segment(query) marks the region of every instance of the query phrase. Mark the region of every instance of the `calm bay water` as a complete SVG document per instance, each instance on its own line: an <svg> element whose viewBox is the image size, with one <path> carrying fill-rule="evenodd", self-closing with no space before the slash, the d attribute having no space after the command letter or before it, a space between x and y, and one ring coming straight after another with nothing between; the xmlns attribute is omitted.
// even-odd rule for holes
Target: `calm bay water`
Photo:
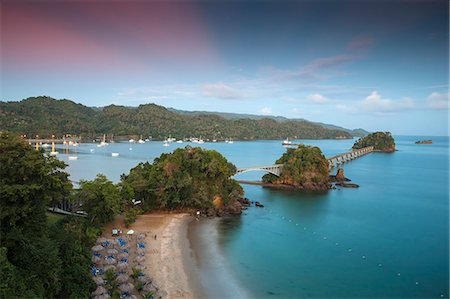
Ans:
<svg viewBox="0 0 450 299"><path fill-rule="evenodd" d="M403 298L448 298L449 272L449 152L448 137L396 136L397 150L394 154L372 153L344 165L345 175L361 186L357 189L339 189L320 194L273 190L257 186L243 185L246 197L264 204L265 208L249 208L242 217L238 217L201 221L191 229L199 235L201 244L210 244L206 254L216 258L201 261L205 284L214 280L221 297L280 298L352 297ZM83 144L75 149L79 160L68 161L66 154L59 157L68 163L72 180L91 179L99 172L118 182L120 176L141 161L151 161L162 153L187 144L173 144L164 148L161 141L143 144L116 143L100 149L92 144ZM255 141L251 142L219 143L204 143L203 147L217 150L239 167L271 165L285 150L278 141ZM349 150L355 140L307 140L302 142L320 147L325 155L329 156ZM254 172L239 175L235 178L246 180L258 180L263 173ZM431 139L435 142L431 145L415 145L414 140ZM112 152L119 152L121 157L111 157Z"/></svg>

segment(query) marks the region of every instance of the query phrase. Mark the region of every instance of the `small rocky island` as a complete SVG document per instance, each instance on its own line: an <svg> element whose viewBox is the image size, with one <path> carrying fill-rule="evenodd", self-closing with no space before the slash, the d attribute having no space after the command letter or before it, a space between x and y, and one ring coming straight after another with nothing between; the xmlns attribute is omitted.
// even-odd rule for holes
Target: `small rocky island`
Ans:
<svg viewBox="0 0 450 299"><path fill-rule="evenodd" d="M424 140L420 141L416 141L415 144L431 144L434 142L431 140Z"/></svg>
<svg viewBox="0 0 450 299"><path fill-rule="evenodd" d="M160 210L185 211L195 213L199 211L201 215L216 216L241 214L244 207L250 204L243 196L243 190L236 180L230 177L236 173L236 167L218 152L213 150L208 150L197 147L186 146L185 148L179 148L171 153L164 153L151 164L147 162L139 164L131 170L129 174L122 176L122 188L130 193L129 197L142 202L141 206L143 211Z"/></svg>
<svg viewBox="0 0 450 299"><path fill-rule="evenodd" d="M396 148L395 142L390 132L376 132L368 135L356 141L352 148L353 149L359 149L367 147L372 146L374 147L374 151L383 152L395 152Z"/></svg>
<svg viewBox="0 0 450 299"><path fill-rule="evenodd" d="M319 147L301 145L296 148L288 148L281 158L276 161L276 164L283 164L283 169L279 177L272 174L265 174L262 179L267 186L271 185L274 187L289 187L302 190L319 191L329 190L331 187L329 175L329 165L325 157Z"/></svg>

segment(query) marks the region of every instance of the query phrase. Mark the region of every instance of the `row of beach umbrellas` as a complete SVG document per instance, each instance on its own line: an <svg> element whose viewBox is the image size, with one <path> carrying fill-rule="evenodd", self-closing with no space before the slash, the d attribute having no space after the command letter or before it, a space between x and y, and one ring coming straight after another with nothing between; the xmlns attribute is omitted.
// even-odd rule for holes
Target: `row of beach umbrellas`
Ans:
<svg viewBox="0 0 450 299"><path fill-rule="evenodd" d="M134 289L134 285L130 281L130 277L127 271L129 269L129 265L126 260L129 256L127 249L130 249L129 240L128 236L119 240L109 239L102 237L97 240L96 245L92 247L93 254L92 259L93 263L98 264L102 262L102 255L105 256L103 269L105 272L111 269L120 273L115 280L119 283L118 287L125 297L130 295L128 293ZM145 238L145 234L140 234L135 237L138 244L136 251L137 255L135 259L136 264L135 268L141 271L145 269L143 263L145 260L145 255L146 251L144 242ZM98 287L92 294L94 299L107 299L111 297L103 285L105 282L101 276L94 276L93 279ZM137 280L143 284L142 292L147 293L151 291L156 292L156 287L151 283L152 281L150 277L144 275L140 275ZM113 246L118 244L122 250L120 251Z"/></svg>

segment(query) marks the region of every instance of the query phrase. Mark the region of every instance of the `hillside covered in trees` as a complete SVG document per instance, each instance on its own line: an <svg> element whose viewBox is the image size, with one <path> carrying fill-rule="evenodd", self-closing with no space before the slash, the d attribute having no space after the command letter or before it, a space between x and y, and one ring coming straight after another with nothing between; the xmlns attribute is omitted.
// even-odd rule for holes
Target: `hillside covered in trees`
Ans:
<svg viewBox="0 0 450 299"><path fill-rule="evenodd" d="M354 149L358 149L370 146L374 146L374 150L386 152L395 152L395 142L390 132L376 132L363 137L356 141L352 148Z"/></svg>
<svg viewBox="0 0 450 299"><path fill-rule="evenodd" d="M163 154L152 163L142 163L133 168L128 175L123 175L120 183L114 184L101 174L91 181L80 180L78 189L74 189L65 170L66 164L54 157L45 155L43 150L37 151L17 135L6 132L0 132L0 230L0 298L88 298L96 286L90 273L91 261L91 249L105 224L113 220L116 215L125 214L126 225L133 222L137 214L154 210L200 209L209 215L241 214L243 189L232 177L237 168L216 151L188 147L177 149L173 153ZM57 215L48 212L47 208L64 201L72 203L72 212L82 209L87 217ZM117 284L104 284L113 298L117 298ZM139 200L142 204L135 206L133 199Z"/></svg>
<svg viewBox="0 0 450 299"><path fill-rule="evenodd" d="M0 102L0 130L13 132L30 136L38 134L43 137L49 137L53 134L60 136L64 134L71 134L82 135L86 137L100 136L104 134L125 135L141 135L161 139L171 136L177 138L181 138L193 136L219 140L229 138L242 140L295 138L304 139L319 139L352 138L350 133L337 129L328 129L315 123L303 120L294 120L278 121L270 118L254 119L247 118L237 119L229 119L213 114L183 114L171 111L161 106L153 104L147 104L136 107L128 107L112 105L101 108L92 108L67 100L58 100L48 97L33 97L17 102Z"/></svg>
<svg viewBox="0 0 450 299"><path fill-rule="evenodd" d="M236 167L230 163L217 151L187 146L188 147L176 149L173 153L164 153L151 164L147 162L139 164L131 170L129 174L121 176L121 184L124 189L129 190L131 196L142 203L142 209L146 211L154 209L177 209L182 208L213 209L220 213L241 214L241 206L238 201L243 195L243 189L232 177L236 171Z"/></svg>
<svg viewBox="0 0 450 299"><path fill-rule="evenodd" d="M328 162L319 147L301 145L296 148L288 148L281 158L276 161L275 164L283 164L283 169L279 177L272 174L265 174L262 179L264 183L268 183L278 185L290 186L298 189L312 191L322 191L330 189L329 173Z"/></svg>

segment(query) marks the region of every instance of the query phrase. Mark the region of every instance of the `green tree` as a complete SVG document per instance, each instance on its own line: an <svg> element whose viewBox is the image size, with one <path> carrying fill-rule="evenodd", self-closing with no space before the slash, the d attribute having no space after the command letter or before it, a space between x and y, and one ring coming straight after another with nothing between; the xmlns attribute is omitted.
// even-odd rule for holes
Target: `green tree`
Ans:
<svg viewBox="0 0 450 299"><path fill-rule="evenodd" d="M159 208L173 209L178 208L215 208L214 199L218 198L224 207L234 202L243 194L243 190L237 182L230 177L236 172L236 167L230 163L217 151L188 147L176 149L173 153L163 154L154 160L154 164L142 163L131 169L129 175L123 175L121 185L132 187L136 200L142 200L144 209Z"/></svg>
<svg viewBox="0 0 450 299"><path fill-rule="evenodd" d="M283 169L279 177L272 174L267 174L263 176L263 181L268 183L285 185L289 185L300 189L311 190L325 190L329 189L329 172L328 163L320 148L309 146L301 145L296 148L288 148L281 158L276 161L276 164L283 164Z"/></svg>
<svg viewBox="0 0 450 299"><path fill-rule="evenodd" d="M88 181L84 180L80 181L80 187L77 191L75 196L82 204L82 208L88 215L89 222L98 226L101 226L115 218L113 217L120 212L122 203L121 198L121 193L119 187L107 179L105 175L98 174L94 180Z"/></svg>
<svg viewBox="0 0 450 299"><path fill-rule="evenodd" d="M355 149L359 149L371 146L373 146L375 150L389 152L395 151L395 141L390 132L376 132L368 135L356 141L352 148Z"/></svg>
<svg viewBox="0 0 450 299"><path fill-rule="evenodd" d="M66 174L61 171L66 167L64 163L35 150L22 140L14 135L3 131L0 135L0 212L1 230L0 239L1 247L7 248L6 255L8 262L16 268L18 275L24 278L25 288L36 296L41 297L54 297L60 290L60 283L61 263L57 254L58 249L56 245L48 236L46 210L50 203L61 200L70 190L71 185Z"/></svg>

